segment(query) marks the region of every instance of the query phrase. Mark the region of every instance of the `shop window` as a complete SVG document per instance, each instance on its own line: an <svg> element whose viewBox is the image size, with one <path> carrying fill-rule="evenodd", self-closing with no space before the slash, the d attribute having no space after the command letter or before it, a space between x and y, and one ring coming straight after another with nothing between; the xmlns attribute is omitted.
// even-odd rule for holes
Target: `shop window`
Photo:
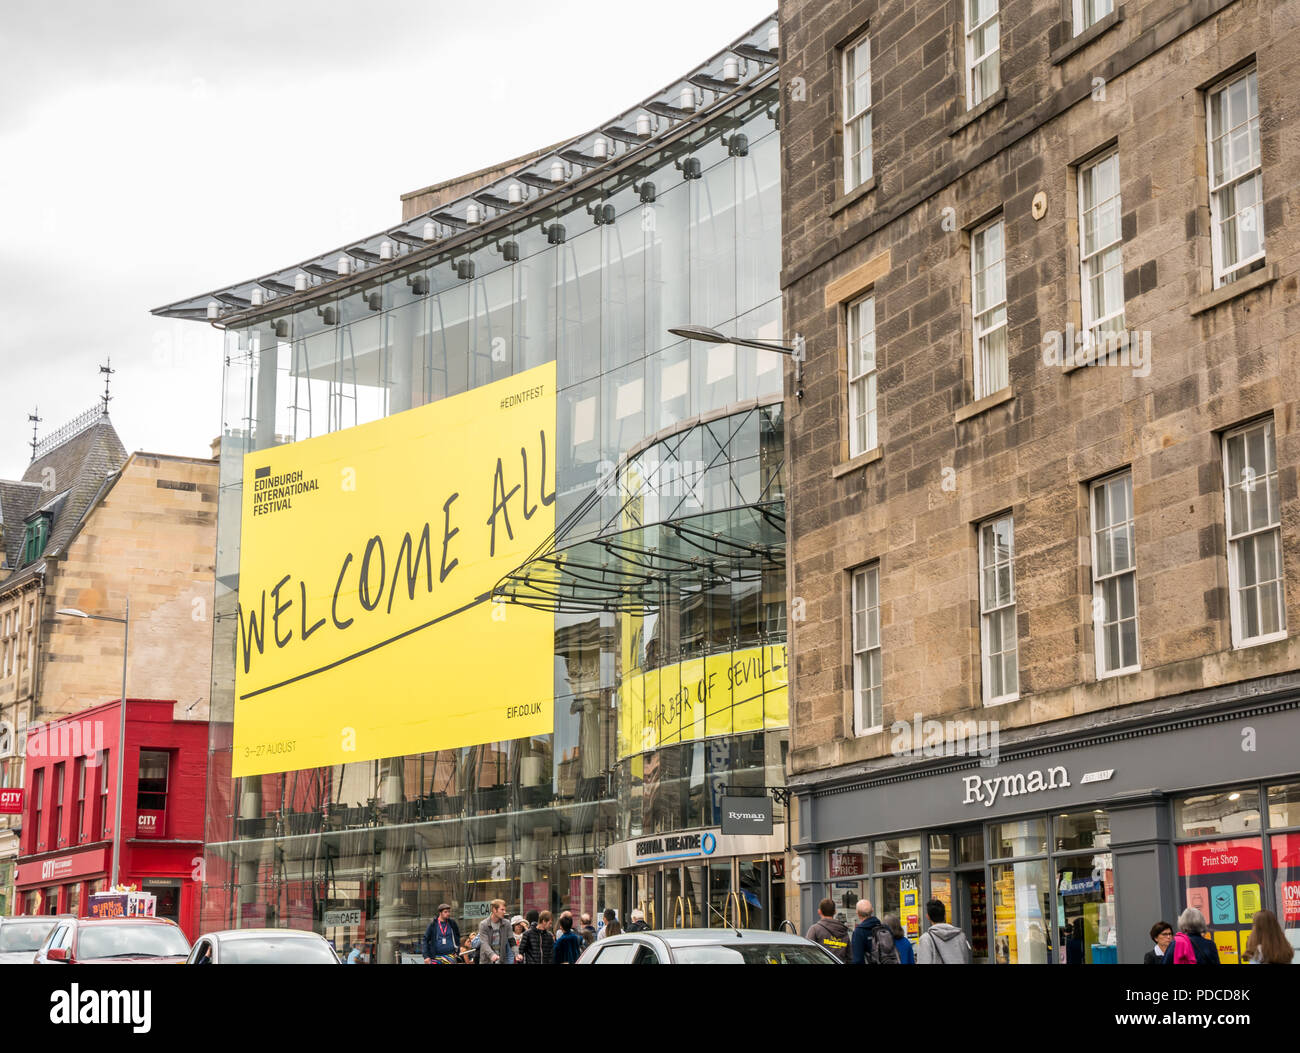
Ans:
<svg viewBox="0 0 1300 1053"><path fill-rule="evenodd" d="M160 879L141 881L141 890L157 897L156 913L158 917L180 923L180 881L173 879Z"/></svg>
<svg viewBox="0 0 1300 1053"><path fill-rule="evenodd" d="M1061 960L1066 964L1116 964L1115 888L1108 815L1100 809L1090 812L1060 815L1054 822L1055 850L1075 853L1054 858L1057 898L1057 923Z"/></svg>
<svg viewBox="0 0 1300 1053"><path fill-rule="evenodd" d="M1214 287L1219 288L1262 266L1265 255L1264 219L1262 197L1262 156L1256 69L1250 68L1210 91L1207 103L1207 138L1209 158L1210 198Z"/></svg>
<svg viewBox="0 0 1300 1053"><path fill-rule="evenodd" d="M1053 822L1055 852L1078 852L1096 848L1109 848L1110 840L1109 816L1104 810L1098 809L1088 812L1060 814Z"/></svg>
<svg viewBox="0 0 1300 1053"><path fill-rule="evenodd" d="M1177 801L1175 808L1176 837L1183 838L1233 834L1259 830L1261 821L1258 790L1254 787L1240 787L1206 794L1188 796Z"/></svg>
<svg viewBox="0 0 1300 1053"><path fill-rule="evenodd" d="M1221 964L1236 964L1241 961L1255 913L1264 906L1262 899L1265 883L1262 843L1259 837L1202 842L1178 847L1178 873L1181 895L1180 909L1193 906L1204 915L1210 930L1207 934L1217 945Z"/></svg>
<svg viewBox="0 0 1300 1053"><path fill-rule="evenodd" d="M1268 822L1270 827L1283 827L1300 826L1300 783L1267 787L1267 800Z"/></svg>
<svg viewBox="0 0 1300 1053"><path fill-rule="evenodd" d="M869 846L864 842L831 849L829 853L829 868L828 873L831 878L852 877L866 875Z"/></svg>
<svg viewBox="0 0 1300 1053"><path fill-rule="evenodd" d="M874 841L874 869L878 872L911 871L920 871L921 839L918 835L897 839Z"/></svg>
<svg viewBox="0 0 1300 1053"><path fill-rule="evenodd" d="M1232 639L1236 648L1283 638L1286 632L1282 570L1282 547L1279 488L1273 423L1270 418L1224 434L1223 453Z"/></svg>
<svg viewBox="0 0 1300 1053"><path fill-rule="evenodd" d="M1051 891L1048 881L1048 865L1046 860L996 864L992 867L993 949L994 961L999 964L1047 964L1051 947L1050 916Z"/></svg>
<svg viewBox="0 0 1300 1053"><path fill-rule="evenodd" d="M951 837L947 834L929 834L929 864L931 869L944 869L950 865L951 855Z"/></svg>
<svg viewBox="0 0 1300 1053"><path fill-rule="evenodd" d="M65 912L78 917L80 913L80 885L75 883L65 886L66 890L65 899L66 901Z"/></svg>
<svg viewBox="0 0 1300 1053"><path fill-rule="evenodd" d="M957 864L965 864L982 862L985 857L983 833L977 830L956 835Z"/></svg>
<svg viewBox="0 0 1300 1053"><path fill-rule="evenodd" d="M1036 818L996 824L992 829L991 842L995 858L1003 858L1043 854L1047 853L1047 838L1046 819Z"/></svg>
<svg viewBox="0 0 1300 1053"><path fill-rule="evenodd" d="M1276 915L1284 930L1287 939L1298 951L1295 961L1300 961L1300 834L1283 834L1271 836L1272 867L1274 871Z"/></svg>

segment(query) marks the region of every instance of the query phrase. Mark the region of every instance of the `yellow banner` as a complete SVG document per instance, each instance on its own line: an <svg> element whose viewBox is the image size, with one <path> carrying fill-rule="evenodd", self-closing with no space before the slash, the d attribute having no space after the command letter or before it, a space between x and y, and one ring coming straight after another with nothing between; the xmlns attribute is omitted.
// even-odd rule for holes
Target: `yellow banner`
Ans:
<svg viewBox="0 0 1300 1053"><path fill-rule="evenodd" d="M245 456L236 663L233 775L252 775L402 755L548 733L553 730L553 615L490 600L490 590L503 575L521 563L554 532L556 387L554 362L519 375L375 422Z"/></svg>
<svg viewBox="0 0 1300 1053"><path fill-rule="evenodd" d="M718 735L743 733L788 726L788 677L786 645L772 645L710 655L627 677L622 683L619 710L618 750L620 759L667 745Z"/></svg>

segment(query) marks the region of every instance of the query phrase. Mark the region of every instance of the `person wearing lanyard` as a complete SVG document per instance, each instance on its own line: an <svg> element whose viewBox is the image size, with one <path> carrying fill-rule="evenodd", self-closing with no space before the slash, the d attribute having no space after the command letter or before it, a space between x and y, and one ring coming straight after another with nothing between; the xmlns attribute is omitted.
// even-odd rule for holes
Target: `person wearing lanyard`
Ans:
<svg viewBox="0 0 1300 1053"><path fill-rule="evenodd" d="M445 902L439 905L435 920L428 925L424 938L424 960L427 965L445 956L454 956L459 952L460 936L457 925L451 918L451 906Z"/></svg>

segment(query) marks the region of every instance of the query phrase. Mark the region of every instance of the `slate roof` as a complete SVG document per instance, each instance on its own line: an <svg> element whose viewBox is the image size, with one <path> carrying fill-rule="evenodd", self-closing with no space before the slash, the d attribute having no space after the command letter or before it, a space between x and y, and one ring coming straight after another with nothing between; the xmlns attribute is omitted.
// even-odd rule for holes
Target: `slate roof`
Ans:
<svg viewBox="0 0 1300 1053"><path fill-rule="evenodd" d="M40 456L33 460L19 482L0 481L0 508L5 525L4 550L11 572L19 559L24 533L22 521L39 508L51 514L50 530L43 557L60 556L75 537L86 516L102 493L111 485L127 459L127 452L106 413L83 418L87 424L53 446L38 450ZM19 571L0 577L0 583L11 584L11 579L24 573Z"/></svg>

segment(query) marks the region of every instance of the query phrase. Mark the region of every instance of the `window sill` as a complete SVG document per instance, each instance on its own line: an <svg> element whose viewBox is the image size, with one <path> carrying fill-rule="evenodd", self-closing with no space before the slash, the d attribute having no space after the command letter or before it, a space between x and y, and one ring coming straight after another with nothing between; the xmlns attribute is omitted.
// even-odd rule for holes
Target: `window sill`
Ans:
<svg viewBox="0 0 1300 1053"><path fill-rule="evenodd" d="M991 96L975 106L964 111L953 120L947 134L951 137L956 135L965 128L993 109L1007 100L1007 89L1004 84Z"/></svg>
<svg viewBox="0 0 1300 1053"><path fill-rule="evenodd" d="M1123 21L1125 14L1125 5L1121 5L1090 27L1051 51L1048 62L1053 65L1059 65ZM1070 27L1066 23L1064 32L1069 32Z"/></svg>
<svg viewBox="0 0 1300 1053"><path fill-rule="evenodd" d="M1009 387L959 408L954 414L954 423L960 423L977 416L997 406L1014 401L1014 391Z"/></svg>
<svg viewBox="0 0 1300 1053"><path fill-rule="evenodd" d="M875 171L871 178L836 199L831 206L830 215L834 216L878 188L879 172Z"/></svg>
<svg viewBox="0 0 1300 1053"><path fill-rule="evenodd" d="M987 709L996 707L1019 701L1020 697L1018 693L1012 695L1006 696L991 700L987 700L983 702L983 707Z"/></svg>
<svg viewBox="0 0 1300 1053"><path fill-rule="evenodd" d="M1287 630L1265 636L1253 638L1234 644L1233 649L1235 651L1245 650L1251 648L1275 643L1286 640L1288 636Z"/></svg>
<svg viewBox="0 0 1300 1053"><path fill-rule="evenodd" d="M1193 299L1189 305L1190 315L1194 317L1211 310L1248 293L1271 284L1278 279L1280 269L1278 263L1273 263L1242 278Z"/></svg>
<svg viewBox="0 0 1300 1053"><path fill-rule="evenodd" d="M831 473L833 478L838 478L883 459L883 448L878 445L871 450L856 456L847 461L834 465Z"/></svg>
<svg viewBox="0 0 1300 1053"><path fill-rule="evenodd" d="M1141 672L1141 665L1137 665L1098 674L1096 679L1098 683L1126 676L1130 676Z"/></svg>

